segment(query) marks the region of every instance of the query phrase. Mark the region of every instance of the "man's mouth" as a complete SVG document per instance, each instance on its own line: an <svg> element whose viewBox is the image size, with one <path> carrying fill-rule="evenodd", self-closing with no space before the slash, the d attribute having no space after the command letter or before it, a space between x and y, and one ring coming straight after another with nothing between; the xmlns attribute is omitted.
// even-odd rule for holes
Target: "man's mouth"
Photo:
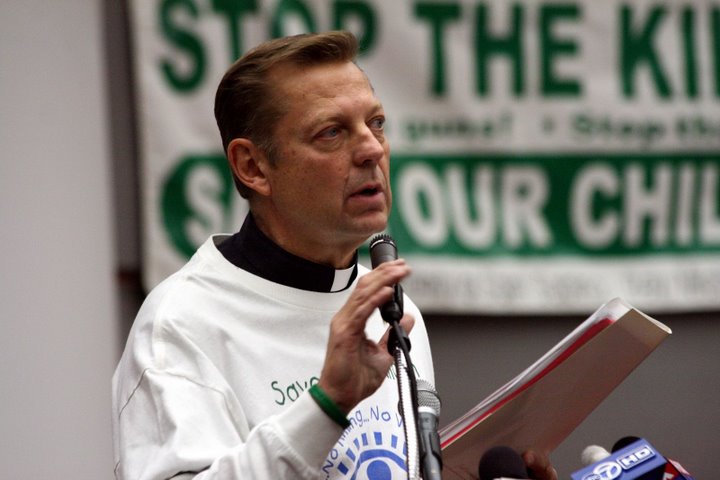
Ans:
<svg viewBox="0 0 720 480"><path fill-rule="evenodd" d="M363 189L356 193L357 195L364 196L372 196L378 193L379 189L375 187L368 187Z"/></svg>
<svg viewBox="0 0 720 480"><path fill-rule="evenodd" d="M353 194L353 196L372 197L383 191L382 184L378 182L369 182L364 184L359 185L359 187Z"/></svg>

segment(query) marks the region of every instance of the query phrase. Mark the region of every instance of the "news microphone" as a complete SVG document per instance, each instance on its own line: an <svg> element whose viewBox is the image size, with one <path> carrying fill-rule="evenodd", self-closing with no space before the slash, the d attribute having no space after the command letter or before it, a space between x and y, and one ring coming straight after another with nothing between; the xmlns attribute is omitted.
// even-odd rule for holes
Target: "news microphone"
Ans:
<svg viewBox="0 0 720 480"><path fill-rule="evenodd" d="M611 448L611 452L613 453L626 447L631 444L641 440L640 437L632 436L625 436L616 441Z"/></svg>
<svg viewBox="0 0 720 480"><path fill-rule="evenodd" d="M667 463L665 467L664 478L668 480L679 479L692 479L691 475L684 469L680 463L667 457L664 457ZM621 438L613 444L611 452L615 452L626 447L631 444L643 440L639 437L635 436L626 436Z"/></svg>
<svg viewBox="0 0 720 480"><path fill-rule="evenodd" d="M610 456L612 452L608 452L605 448L597 445L590 445L582 451L581 458L581 462L583 466L587 466L598 462Z"/></svg>
<svg viewBox="0 0 720 480"><path fill-rule="evenodd" d="M605 480L609 479L618 480L693 480L692 476L678 463L663 456L646 440L638 437L625 437L616 443L611 454L597 462L575 472L571 475L572 480Z"/></svg>
<svg viewBox="0 0 720 480"><path fill-rule="evenodd" d="M438 421L441 409L441 403L438 395L432 384L426 380L418 379L417 383L418 405L418 433L420 437L420 462L423 480L441 480L442 462L440 440L438 433Z"/></svg>
<svg viewBox="0 0 720 480"><path fill-rule="evenodd" d="M511 480L528 479L529 475L525 463L519 453L507 446L497 446L489 449L484 453L479 462L478 471L480 480L500 480L504 479Z"/></svg>
<svg viewBox="0 0 720 480"><path fill-rule="evenodd" d="M395 260L398 258L397 248L395 242L391 236L386 234L379 234L372 239L369 246L372 269L376 268L383 263ZM386 322L391 323L399 322L403 315L403 293L402 288L398 283L394 287L393 297L379 308L382 317Z"/></svg>
<svg viewBox="0 0 720 480"><path fill-rule="evenodd" d="M640 439L639 437L631 436L627 436L617 440L610 451L606 450L604 447L596 445L589 445L581 452L581 462L584 467L601 461L608 457L613 453Z"/></svg>

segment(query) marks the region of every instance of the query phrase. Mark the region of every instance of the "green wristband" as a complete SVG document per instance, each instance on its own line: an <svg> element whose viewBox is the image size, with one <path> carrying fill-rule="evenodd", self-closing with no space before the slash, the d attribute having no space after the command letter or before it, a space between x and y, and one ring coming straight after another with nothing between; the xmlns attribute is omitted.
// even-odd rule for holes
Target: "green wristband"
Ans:
<svg viewBox="0 0 720 480"><path fill-rule="evenodd" d="M319 384L316 383L309 388L309 393L321 409L334 421L342 427L346 428L350 426L350 423L346 416L332 399L320 388Z"/></svg>

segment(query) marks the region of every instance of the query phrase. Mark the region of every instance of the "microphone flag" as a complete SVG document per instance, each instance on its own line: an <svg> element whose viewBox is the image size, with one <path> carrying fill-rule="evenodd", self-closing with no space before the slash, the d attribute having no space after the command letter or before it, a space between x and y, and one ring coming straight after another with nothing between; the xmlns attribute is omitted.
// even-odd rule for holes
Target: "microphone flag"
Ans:
<svg viewBox="0 0 720 480"><path fill-rule="evenodd" d="M640 439L614 452L609 456L572 474L572 480L694 480L682 467L678 468L679 464L664 457L645 439Z"/></svg>

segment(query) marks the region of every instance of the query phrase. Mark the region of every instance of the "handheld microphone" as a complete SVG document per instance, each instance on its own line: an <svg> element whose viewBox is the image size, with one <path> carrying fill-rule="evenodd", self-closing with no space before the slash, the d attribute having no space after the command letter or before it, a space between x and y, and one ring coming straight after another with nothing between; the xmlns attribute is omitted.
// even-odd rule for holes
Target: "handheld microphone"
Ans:
<svg viewBox="0 0 720 480"><path fill-rule="evenodd" d="M432 384L422 379L417 379L418 406L418 430L420 438L420 455L422 476L423 480L441 480L442 463L440 441L438 433L438 420L441 408L441 403L438 395Z"/></svg>
<svg viewBox="0 0 720 480"><path fill-rule="evenodd" d="M608 479L621 480L693 480L689 473L678 463L663 456L646 440L636 437L625 437L617 441L610 455L572 474L572 480L604 480Z"/></svg>
<svg viewBox="0 0 720 480"><path fill-rule="evenodd" d="M395 242L391 236L386 234L379 234L372 239L369 245L372 269L376 268L382 263L395 260L398 258L397 248ZM394 293L392 298L380 307L380 312L383 319L387 322L392 324L400 321L403 315L403 293L402 288L398 283L394 287Z"/></svg>
<svg viewBox="0 0 720 480"><path fill-rule="evenodd" d="M525 464L520 454L510 447L504 446L497 446L487 450L480 459L478 470L480 480L505 480L528 479L529 475Z"/></svg>

